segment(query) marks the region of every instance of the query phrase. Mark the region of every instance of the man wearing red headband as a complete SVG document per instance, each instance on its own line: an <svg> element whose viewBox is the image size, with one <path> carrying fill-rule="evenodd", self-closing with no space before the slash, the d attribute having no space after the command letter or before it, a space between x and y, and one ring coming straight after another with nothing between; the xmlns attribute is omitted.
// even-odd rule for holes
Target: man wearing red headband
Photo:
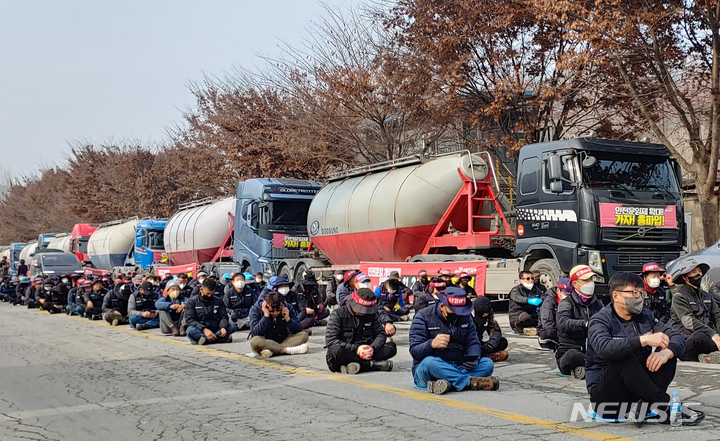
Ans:
<svg viewBox="0 0 720 441"><path fill-rule="evenodd" d="M655 320L665 323L671 323L671 319L670 303L671 295L670 291L662 282L662 276L665 271L655 262L650 262L643 265L642 276L644 284L644 288L647 295L645 302L645 307L651 311Z"/></svg>
<svg viewBox="0 0 720 441"><path fill-rule="evenodd" d="M443 292L446 288L445 282L441 279L437 278L428 284L428 292L415 292L415 297L413 306L416 313L427 307L434 306L437 302L437 294Z"/></svg>
<svg viewBox="0 0 720 441"><path fill-rule="evenodd" d="M418 277L416 282L412 285L411 290L416 298L417 297L417 293L421 293L425 292L429 289L429 285L431 281L426 270L420 270L418 273Z"/></svg>
<svg viewBox="0 0 720 441"><path fill-rule="evenodd" d="M377 315L378 310L377 299L375 295L370 289L360 288L355 292L351 293L342 306L334 310L330 315L325 332L325 339L327 348L326 361L329 368L332 372L340 372L353 375L363 371L377 370L386 371L392 371L393 363L389 359L395 356L397 352L396 344L386 342L387 338L384 328Z"/></svg>

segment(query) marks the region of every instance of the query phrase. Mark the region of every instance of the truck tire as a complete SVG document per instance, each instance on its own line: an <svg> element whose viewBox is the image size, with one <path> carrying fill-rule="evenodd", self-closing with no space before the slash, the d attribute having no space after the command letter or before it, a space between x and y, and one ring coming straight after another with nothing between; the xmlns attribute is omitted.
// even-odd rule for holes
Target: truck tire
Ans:
<svg viewBox="0 0 720 441"><path fill-rule="evenodd" d="M293 276L290 271L288 265L283 265L278 272L278 276L283 276L287 278L289 282L293 282L294 281Z"/></svg>
<svg viewBox="0 0 720 441"><path fill-rule="evenodd" d="M556 285L562 274L559 264L554 259L546 258L534 262L530 269L530 271L536 270L540 272L540 280L542 284L546 286L546 288L550 288Z"/></svg>
<svg viewBox="0 0 720 441"><path fill-rule="evenodd" d="M296 266L294 280L299 282L303 280L305 275L308 271L307 266L303 263L301 263Z"/></svg>

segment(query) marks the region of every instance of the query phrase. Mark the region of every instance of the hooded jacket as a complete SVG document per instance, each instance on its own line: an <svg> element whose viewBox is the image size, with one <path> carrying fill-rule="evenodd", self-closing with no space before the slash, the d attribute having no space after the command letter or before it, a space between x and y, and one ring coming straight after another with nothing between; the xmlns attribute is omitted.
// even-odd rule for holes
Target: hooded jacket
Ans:
<svg viewBox="0 0 720 441"><path fill-rule="evenodd" d="M286 339L288 335L297 333L302 331L302 326L293 308L286 301L282 304L288 308L290 320L286 322L281 314L276 317L265 317L262 308L262 300L258 300L251 309L249 318L250 326L250 331L252 336L262 336L266 338L271 339L279 343Z"/></svg>

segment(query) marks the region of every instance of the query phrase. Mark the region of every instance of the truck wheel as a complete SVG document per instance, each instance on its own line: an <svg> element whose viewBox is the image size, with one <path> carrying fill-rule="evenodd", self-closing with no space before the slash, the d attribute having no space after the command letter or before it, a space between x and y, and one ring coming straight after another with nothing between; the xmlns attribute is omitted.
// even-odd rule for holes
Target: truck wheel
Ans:
<svg viewBox="0 0 720 441"><path fill-rule="evenodd" d="M303 281L304 277L308 272L307 266L305 264L301 263L296 266L295 271L295 275L294 280L299 281Z"/></svg>
<svg viewBox="0 0 720 441"><path fill-rule="evenodd" d="M285 266L281 267L278 273L278 276L283 276L287 278L289 282L293 282L294 279L293 279L292 275L289 270L287 265L283 265Z"/></svg>
<svg viewBox="0 0 720 441"><path fill-rule="evenodd" d="M558 263L554 259L546 258L537 261L531 266L530 271L536 270L540 272L540 280L542 284L548 288L555 286L560 278L562 273Z"/></svg>

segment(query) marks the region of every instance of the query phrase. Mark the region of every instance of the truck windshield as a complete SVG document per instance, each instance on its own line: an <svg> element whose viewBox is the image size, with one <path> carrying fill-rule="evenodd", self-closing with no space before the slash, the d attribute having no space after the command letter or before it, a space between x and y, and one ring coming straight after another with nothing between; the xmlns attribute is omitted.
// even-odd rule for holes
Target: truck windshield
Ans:
<svg viewBox="0 0 720 441"><path fill-rule="evenodd" d="M87 253L87 252L89 237L82 237L78 239L78 248L77 252L82 253Z"/></svg>
<svg viewBox="0 0 720 441"><path fill-rule="evenodd" d="M306 229L307 218L310 201L271 201L267 215L266 224L274 226L289 226L294 227L301 226Z"/></svg>
<svg viewBox="0 0 720 441"><path fill-rule="evenodd" d="M12 261L15 262L19 261L21 250L13 250L12 253Z"/></svg>
<svg viewBox="0 0 720 441"><path fill-rule="evenodd" d="M583 181L587 186L595 188L622 189L630 192L652 190L670 193L677 196L679 191L673 167L667 157L657 156L645 156L641 157L597 152L592 153L598 161L590 168L583 168Z"/></svg>
<svg viewBox="0 0 720 441"><path fill-rule="evenodd" d="M147 237L147 246L152 250L160 250L160 251L164 250L164 232L161 230L148 230Z"/></svg>
<svg viewBox="0 0 720 441"><path fill-rule="evenodd" d="M58 253L56 254L51 254L43 255L43 264L47 267L58 267L78 269L80 268L77 258L73 254Z"/></svg>

